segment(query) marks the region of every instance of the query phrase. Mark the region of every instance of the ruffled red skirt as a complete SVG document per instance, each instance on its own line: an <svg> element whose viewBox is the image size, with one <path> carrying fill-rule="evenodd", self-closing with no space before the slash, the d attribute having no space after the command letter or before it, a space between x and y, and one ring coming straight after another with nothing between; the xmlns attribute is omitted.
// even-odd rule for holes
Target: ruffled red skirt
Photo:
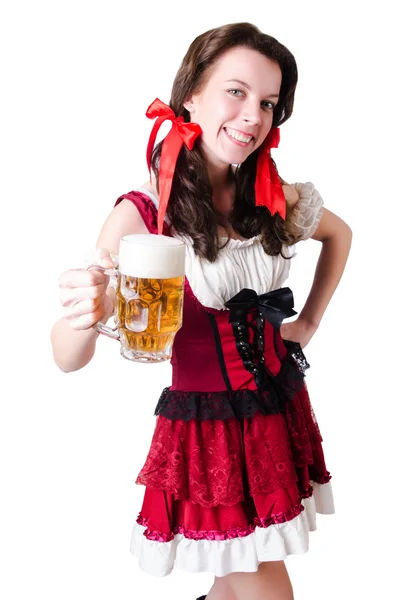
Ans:
<svg viewBox="0 0 397 600"><path fill-rule="evenodd" d="M170 420L158 415L150 452L136 482L147 487L139 522L147 528L144 534L147 539L170 542L176 533L182 533L191 539L228 539L250 533L257 527L266 527L272 524L285 522L300 514L303 508L300 500L312 496L313 483L322 484L329 482L330 475L326 468L321 444L322 439L311 408L305 385L294 397L291 409L287 414L264 415L260 413L240 421L236 419L196 421Z"/></svg>

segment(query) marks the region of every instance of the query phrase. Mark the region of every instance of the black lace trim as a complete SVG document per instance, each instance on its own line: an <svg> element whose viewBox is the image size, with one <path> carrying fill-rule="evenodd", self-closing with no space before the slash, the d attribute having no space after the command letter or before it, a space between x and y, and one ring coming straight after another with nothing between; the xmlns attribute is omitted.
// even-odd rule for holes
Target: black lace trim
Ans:
<svg viewBox="0 0 397 600"><path fill-rule="evenodd" d="M283 339L283 343L290 355L294 360L300 372L304 375L306 371L310 366L303 352L301 345L297 342L292 341Z"/></svg>
<svg viewBox="0 0 397 600"><path fill-rule="evenodd" d="M288 411L288 406L294 395L302 388L304 379L303 375L297 368L295 361L291 357L287 356L282 363L281 369L277 376L266 378L261 388L257 390L251 390L245 389L241 390L213 392L192 392L164 389L155 410L156 417L160 415L170 420L178 420L189 421L193 419L200 421L215 419L220 420L225 420L232 417L240 420L251 417L258 412L267 415L282 413Z"/></svg>

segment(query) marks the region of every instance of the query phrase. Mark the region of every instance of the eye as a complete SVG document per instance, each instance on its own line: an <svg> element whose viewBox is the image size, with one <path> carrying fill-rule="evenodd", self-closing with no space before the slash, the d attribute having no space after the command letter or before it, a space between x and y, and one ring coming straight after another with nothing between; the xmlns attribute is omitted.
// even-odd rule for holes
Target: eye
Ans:
<svg viewBox="0 0 397 600"><path fill-rule="evenodd" d="M275 103L268 101L263 101L261 104L261 106L265 109L267 109L274 110L275 106Z"/></svg>
<svg viewBox="0 0 397 600"><path fill-rule="evenodd" d="M239 89L234 89L234 88L232 89L228 89L227 92L233 96L239 97L243 95L243 91Z"/></svg>

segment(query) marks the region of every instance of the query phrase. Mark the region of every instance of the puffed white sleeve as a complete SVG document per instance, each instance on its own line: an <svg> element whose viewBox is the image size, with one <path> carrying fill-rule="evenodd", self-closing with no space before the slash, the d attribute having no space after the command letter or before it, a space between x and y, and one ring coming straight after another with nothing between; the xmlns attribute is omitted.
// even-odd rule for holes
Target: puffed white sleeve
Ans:
<svg viewBox="0 0 397 600"><path fill-rule="evenodd" d="M299 199L289 215L289 220L296 232L300 234L300 239L305 240L309 239L314 233L317 228L324 210L324 204L323 200L313 183L309 182L305 183L295 183L293 184L299 195Z"/></svg>

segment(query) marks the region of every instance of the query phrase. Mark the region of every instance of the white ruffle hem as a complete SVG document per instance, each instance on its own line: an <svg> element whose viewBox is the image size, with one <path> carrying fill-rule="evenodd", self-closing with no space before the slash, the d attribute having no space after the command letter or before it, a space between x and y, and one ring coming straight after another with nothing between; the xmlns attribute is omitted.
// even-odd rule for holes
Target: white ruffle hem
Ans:
<svg viewBox="0 0 397 600"><path fill-rule="evenodd" d="M316 514L331 514L335 513L331 483L323 484L313 483L313 496L302 500L304 510L292 520L265 528L257 527L251 535L223 541L201 540L191 540L178 533L171 542L160 542L149 540L144 536L145 527L135 522L132 533L130 550L139 560L139 567L144 571L154 576L162 577L167 575L175 568L192 572L209 572L220 578L232 572L255 572L261 562L284 560L288 555L305 553L309 547L309 532L316 530Z"/></svg>

